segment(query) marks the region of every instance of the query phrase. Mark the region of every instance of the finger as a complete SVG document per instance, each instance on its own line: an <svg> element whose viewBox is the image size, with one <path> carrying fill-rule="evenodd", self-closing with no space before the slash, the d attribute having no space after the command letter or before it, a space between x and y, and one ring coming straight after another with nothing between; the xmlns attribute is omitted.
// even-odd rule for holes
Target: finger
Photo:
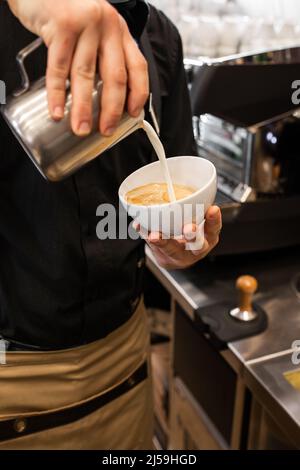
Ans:
<svg viewBox="0 0 300 470"><path fill-rule="evenodd" d="M221 228L222 220L221 212L219 207L217 206L211 206L208 210L206 214L206 219L208 227L212 227L219 229Z"/></svg>
<svg viewBox="0 0 300 470"><path fill-rule="evenodd" d="M187 224L186 226L185 224L183 231L185 239L189 242L193 242L196 240L197 234L197 225L195 224Z"/></svg>
<svg viewBox="0 0 300 470"><path fill-rule="evenodd" d="M76 41L75 35L69 35L64 37L58 34L49 45L48 48L48 59L46 77L46 82L48 101L49 112L52 118L56 120L62 119L64 115L65 100L66 92L66 81L69 75L73 53Z"/></svg>
<svg viewBox="0 0 300 470"><path fill-rule="evenodd" d="M149 235L149 241L154 244L160 247L163 247L167 245L170 241L171 240L179 241L182 240L181 244L182 243L186 242L185 241L183 236L182 235L174 237L169 236L171 235L164 234L160 232L150 232Z"/></svg>
<svg viewBox="0 0 300 470"><path fill-rule="evenodd" d="M138 231L140 235L147 243L148 245L149 243L148 234L149 236L149 234L147 230L140 226L139 230Z"/></svg>
<svg viewBox="0 0 300 470"><path fill-rule="evenodd" d="M175 257L179 255L183 252L185 251L186 243L187 242L183 239L178 239L160 240L160 241L153 244L150 240L150 235L149 238L149 243L153 246L154 246L167 256L171 257Z"/></svg>
<svg viewBox="0 0 300 470"><path fill-rule="evenodd" d="M129 90L127 104L129 114L135 117L141 112L149 96L149 79L147 62L132 37L124 20L122 18L123 45L128 76L128 88Z"/></svg>
<svg viewBox="0 0 300 470"><path fill-rule="evenodd" d="M100 132L107 136L113 134L123 113L126 99L127 87L127 74L124 54L122 42L122 36L118 14L115 12L111 14L111 20L106 29L102 37L99 61L100 73L103 83L101 99Z"/></svg>
<svg viewBox="0 0 300 470"><path fill-rule="evenodd" d="M204 228L205 224L205 220L203 220L199 225L197 224L191 224L184 227L185 238L187 241L186 246L186 250L190 251L193 253L198 253L198 252L203 250L203 246L205 241Z"/></svg>
<svg viewBox="0 0 300 470"><path fill-rule="evenodd" d="M206 238L207 238L209 242L214 239L218 237L222 228L222 218L220 209L216 206L212 206L207 212L206 216L205 229Z"/></svg>
<svg viewBox="0 0 300 470"><path fill-rule="evenodd" d="M83 31L78 41L73 59L71 71L72 108L71 115L71 124L73 132L79 136L83 136L90 133L92 126L92 95L94 87L96 64L99 40L99 34L96 28L88 28Z"/></svg>
<svg viewBox="0 0 300 470"><path fill-rule="evenodd" d="M203 258L208 254L211 249L209 242L205 239L204 242L203 246L198 250L196 249L192 249L191 252L194 257L199 259L199 260Z"/></svg>
<svg viewBox="0 0 300 470"><path fill-rule="evenodd" d="M133 220L132 225L133 229L138 232L139 232L141 228L140 224L137 220Z"/></svg>
<svg viewBox="0 0 300 470"><path fill-rule="evenodd" d="M163 247L167 245L168 240L163 238L161 233L159 232L150 232L148 239L149 239L149 242L158 247L164 248Z"/></svg>

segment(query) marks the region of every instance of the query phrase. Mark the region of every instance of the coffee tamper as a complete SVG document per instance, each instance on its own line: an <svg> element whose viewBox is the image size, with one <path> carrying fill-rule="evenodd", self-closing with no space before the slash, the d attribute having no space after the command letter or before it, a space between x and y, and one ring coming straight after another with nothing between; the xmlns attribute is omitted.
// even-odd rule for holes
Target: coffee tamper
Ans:
<svg viewBox="0 0 300 470"><path fill-rule="evenodd" d="M254 277L245 275L238 278L236 282L236 287L239 292L239 306L233 309L229 312L231 316L237 320L244 322L249 322L254 320L257 318L257 314L253 308L252 302L253 296L257 290L258 286L258 282Z"/></svg>

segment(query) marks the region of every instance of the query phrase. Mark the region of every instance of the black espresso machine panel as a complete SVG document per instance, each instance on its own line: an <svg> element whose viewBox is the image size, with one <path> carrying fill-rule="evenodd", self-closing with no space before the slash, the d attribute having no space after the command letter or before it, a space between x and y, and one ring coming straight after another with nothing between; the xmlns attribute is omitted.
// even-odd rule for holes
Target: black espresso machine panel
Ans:
<svg viewBox="0 0 300 470"><path fill-rule="evenodd" d="M185 60L190 77L194 132L198 148L199 155L210 160L215 164L218 174L218 189L217 202L222 208L224 225L221 241L215 252L217 254L228 254L261 251L300 244L300 108L292 103L292 85L296 77L300 78L300 48L277 50L245 56L238 56L207 62Z"/></svg>

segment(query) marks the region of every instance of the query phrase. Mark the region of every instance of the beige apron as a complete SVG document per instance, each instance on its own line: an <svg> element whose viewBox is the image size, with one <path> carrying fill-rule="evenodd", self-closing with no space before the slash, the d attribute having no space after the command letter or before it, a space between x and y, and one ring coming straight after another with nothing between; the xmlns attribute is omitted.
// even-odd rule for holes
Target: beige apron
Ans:
<svg viewBox="0 0 300 470"><path fill-rule="evenodd" d="M0 450L5 449L138 449L148 450L152 448L153 423L152 394L151 379L149 375L149 334L147 318L142 301L129 321L105 338L84 346L68 350L48 352L11 352L6 355L7 365L0 365L0 426L10 432L15 432L16 436L0 441ZM124 387L132 385L129 390L82 417L71 422L57 424L54 418L60 414L83 408L113 394L117 387ZM55 424L45 429L25 435L34 419L49 421L49 416ZM135 385L131 376L146 360L148 364L148 378L141 380Z"/></svg>

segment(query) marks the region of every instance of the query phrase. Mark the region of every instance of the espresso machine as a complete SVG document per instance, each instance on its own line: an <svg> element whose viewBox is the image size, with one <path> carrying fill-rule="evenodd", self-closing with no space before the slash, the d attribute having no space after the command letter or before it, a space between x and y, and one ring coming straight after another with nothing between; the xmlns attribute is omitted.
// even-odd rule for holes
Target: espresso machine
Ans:
<svg viewBox="0 0 300 470"><path fill-rule="evenodd" d="M166 272L159 267L149 249L147 265L153 277L160 281L160 289L150 298L157 300L152 317L153 332L170 337L171 368L167 369L170 390L167 411L170 417L169 443L170 449L244 449L298 449L300 445L300 416L298 383L300 366L291 363L291 348L299 335L300 275L299 271L300 239L300 106L292 101L294 80L300 79L300 47L213 60L185 60L190 87L194 130L199 156L209 159L217 167L218 179L217 202L222 209L223 227L220 242L209 257L187 270ZM158 437L165 428L156 424ZM158 292L163 299L165 304L158 304ZM291 376L294 388L286 380ZM172 315L167 315L166 309L171 309ZM169 306L165 295L169 295Z"/></svg>
<svg viewBox="0 0 300 470"><path fill-rule="evenodd" d="M300 244L300 106L293 102L293 85L299 76L300 66L300 47L262 52L249 55L240 55L214 60L185 60L189 79L193 114L194 131L199 155L212 161L215 165L219 176L217 202L222 208L224 224L221 241L214 254L233 254L248 253L292 246Z"/></svg>

